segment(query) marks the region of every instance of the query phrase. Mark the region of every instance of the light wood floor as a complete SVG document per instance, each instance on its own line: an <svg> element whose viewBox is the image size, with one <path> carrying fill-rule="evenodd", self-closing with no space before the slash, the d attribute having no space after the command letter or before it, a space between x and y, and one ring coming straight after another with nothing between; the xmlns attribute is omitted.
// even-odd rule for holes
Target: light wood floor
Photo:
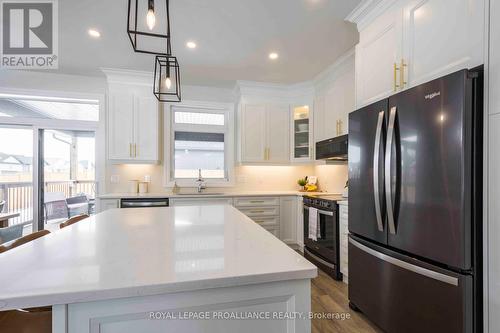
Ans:
<svg viewBox="0 0 500 333"><path fill-rule="evenodd" d="M339 333L355 333L374 332L381 333L382 331L372 324L361 314L350 309L348 305L348 289L346 284L342 282L334 280L318 269L318 277L312 280L311 288L312 306L313 313L350 313L350 319L341 320L339 319L312 319L312 333L328 333L332 332Z"/></svg>

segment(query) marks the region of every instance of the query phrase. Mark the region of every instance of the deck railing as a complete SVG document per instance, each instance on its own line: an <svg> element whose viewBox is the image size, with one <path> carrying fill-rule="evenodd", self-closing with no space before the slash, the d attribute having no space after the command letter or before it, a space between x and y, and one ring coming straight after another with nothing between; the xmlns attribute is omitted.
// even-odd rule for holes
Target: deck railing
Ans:
<svg viewBox="0 0 500 333"><path fill-rule="evenodd" d="M10 225L33 221L33 182L0 182L0 200L5 200L5 205L2 212L16 212L21 215L8 221ZM65 197L67 198L75 196L79 194L85 194L90 197L95 197L95 181L89 180L82 181L80 180L68 181L49 181L44 183L45 193L52 192L57 192L64 193Z"/></svg>

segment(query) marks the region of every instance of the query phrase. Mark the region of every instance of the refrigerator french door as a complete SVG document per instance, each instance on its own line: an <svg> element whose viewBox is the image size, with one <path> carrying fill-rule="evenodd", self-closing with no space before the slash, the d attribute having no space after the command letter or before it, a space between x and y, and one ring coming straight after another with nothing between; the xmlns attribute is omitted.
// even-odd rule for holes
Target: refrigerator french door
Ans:
<svg viewBox="0 0 500 333"><path fill-rule="evenodd" d="M480 237L482 114L482 89L480 72L463 70L397 94L387 99L351 113L349 120L349 233L349 297L351 303L387 332L479 332L481 328Z"/></svg>

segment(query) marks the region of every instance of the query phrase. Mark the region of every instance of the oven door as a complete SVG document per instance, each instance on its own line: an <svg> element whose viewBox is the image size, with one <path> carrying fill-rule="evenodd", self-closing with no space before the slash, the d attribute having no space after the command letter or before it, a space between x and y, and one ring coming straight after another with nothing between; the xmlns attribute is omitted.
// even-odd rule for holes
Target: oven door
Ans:
<svg viewBox="0 0 500 333"><path fill-rule="evenodd" d="M315 241L309 238L309 207L304 205L304 245L311 251L327 260L330 263L337 265L338 261L338 245L337 243L338 225L336 217L336 211L330 211L318 210L318 221L320 229L320 237Z"/></svg>

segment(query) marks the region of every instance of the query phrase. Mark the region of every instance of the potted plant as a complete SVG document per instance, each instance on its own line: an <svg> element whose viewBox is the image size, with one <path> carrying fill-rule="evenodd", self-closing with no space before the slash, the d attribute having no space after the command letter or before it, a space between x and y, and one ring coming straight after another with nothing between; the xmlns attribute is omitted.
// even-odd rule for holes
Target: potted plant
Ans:
<svg viewBox="0 0 500 333"><path fill-rule="evenodd" d="M300 187L300 191L305 191L304 187L307 183L307 180L304 178L300 179L297 182L297 183Z"/></svg>

